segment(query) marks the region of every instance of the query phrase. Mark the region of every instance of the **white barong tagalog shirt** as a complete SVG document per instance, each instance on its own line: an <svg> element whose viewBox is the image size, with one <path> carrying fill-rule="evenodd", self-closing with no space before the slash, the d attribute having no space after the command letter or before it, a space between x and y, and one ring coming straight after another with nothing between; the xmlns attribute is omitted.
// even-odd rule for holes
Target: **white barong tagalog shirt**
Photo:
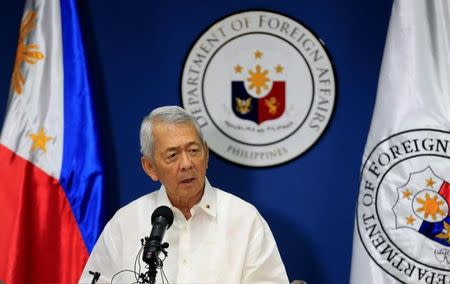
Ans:
<svg viewBox="0 0 450 284"><path fill-rule="evenodd" d="M192 217L187 221L181 211L171 205L163 185L159 190L139 198L117 211L105 227L92 252L81 277L80 283L91 283L92 277L88 271L101 272L100 283L131 283L136 281L133 271L139 272L139 265L134 265L141 246L141 239L150 234L151 228L151 215L156 208L163 205L170 207L174 214L174 221L171 227L166 231L163 242L169 242L168 255L164 262L163 269L169 283L270 283L279 284L288 283L287 275L273 236L267 223L258 212L255 207L233 195L213 187L206 181L204 194L200 202L191 209ZM141 266L141 273L147 271L140 255L138 260ZM157 283L162 283L161 271L157 270Z"/></svg>

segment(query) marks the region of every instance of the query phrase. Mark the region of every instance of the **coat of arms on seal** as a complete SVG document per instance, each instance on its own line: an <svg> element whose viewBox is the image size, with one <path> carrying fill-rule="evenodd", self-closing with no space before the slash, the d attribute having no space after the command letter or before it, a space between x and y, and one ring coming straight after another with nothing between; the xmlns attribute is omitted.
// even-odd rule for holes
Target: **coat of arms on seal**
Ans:
<svg viewBox="0 0 450 284"><path fill-rule="evenodd" d="M270 66L266 69L259 61L253 67L245 67L237 62L233 69L235 79L231 82L232 86L231 89L232 93L231 100L232 108L235 115L240 118L250 120L259 125L265 121L279 118L285 112L285 93L286 85L284 80L274 79L277 77L282 77L284 70L283 66L279 64L275 66ZM256 50L254 54L255 61L262 60L263 52Z"/></svg>
<svg viewBox="0 0 450 284"><path fill-rule="evenodd" d="M449 214L450 194L450 184L436 175L429 166L422 171L410 174L407 182L397 189L398 198L393 208L397 228L409 228L425 236L430 239L450 248L450 218Z"/></svg>

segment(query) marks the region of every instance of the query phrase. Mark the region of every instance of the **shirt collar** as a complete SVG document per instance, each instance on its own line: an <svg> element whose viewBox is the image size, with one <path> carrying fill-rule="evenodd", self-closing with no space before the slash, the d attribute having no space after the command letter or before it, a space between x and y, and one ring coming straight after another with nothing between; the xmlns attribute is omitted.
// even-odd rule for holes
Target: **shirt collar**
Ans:
<svg viewBox="0 0 450 284"><path fill-rule="evenodd" d="M212 217L216 217L217 209L217 193L216 189L212 187L207 178L205 178L205 186L203 195L200 202L193 206L191 210L193 216L195 210L199 210L196 208L201 208L204 212L212 216ZM174 208L169 199L164 185L161 185L157 198L157 207L165 205L173 210Z"/></svg>
<svg viewBox="0 0 450 284"><path fill-rule="evenodd" d="M217 208L216 203L217 205L216 199L217 201L217 193L216 189L212 187L207 178L205 178L205 186L204 193L201 200L200 201L196 206L200 207L202 210L213 217L216 217Z"/></svg>

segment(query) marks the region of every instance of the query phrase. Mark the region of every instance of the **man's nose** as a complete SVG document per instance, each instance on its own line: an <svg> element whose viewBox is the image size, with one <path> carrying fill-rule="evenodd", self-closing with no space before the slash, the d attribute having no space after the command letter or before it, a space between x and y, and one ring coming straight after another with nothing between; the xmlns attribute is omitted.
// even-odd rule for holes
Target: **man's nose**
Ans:
<svg viewBox="0 0 450 284"><path fill-rule="evenodd" d="M182 152L181 157L181 162L180 160L181 165L180 165L182 170L188 170L192 168L193 164L191 158L187 152Z"/></svg>

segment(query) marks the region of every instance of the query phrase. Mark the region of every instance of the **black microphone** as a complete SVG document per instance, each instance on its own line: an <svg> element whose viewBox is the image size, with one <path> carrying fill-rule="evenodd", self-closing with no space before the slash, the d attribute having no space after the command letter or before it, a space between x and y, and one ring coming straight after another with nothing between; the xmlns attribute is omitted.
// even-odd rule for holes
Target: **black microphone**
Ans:
<svg viewBox="0 0 450 284"><path fill-rule="evenodd" d="M143 261L146 263L155 262L161 249L161 243L163 239L166 230L172 225L174 217L172 211L169 207L165 206L161 206L156 208L151 217L152 225L152 229L149 237L145 237L146 241L144 246L143 257Z"/></svg>

